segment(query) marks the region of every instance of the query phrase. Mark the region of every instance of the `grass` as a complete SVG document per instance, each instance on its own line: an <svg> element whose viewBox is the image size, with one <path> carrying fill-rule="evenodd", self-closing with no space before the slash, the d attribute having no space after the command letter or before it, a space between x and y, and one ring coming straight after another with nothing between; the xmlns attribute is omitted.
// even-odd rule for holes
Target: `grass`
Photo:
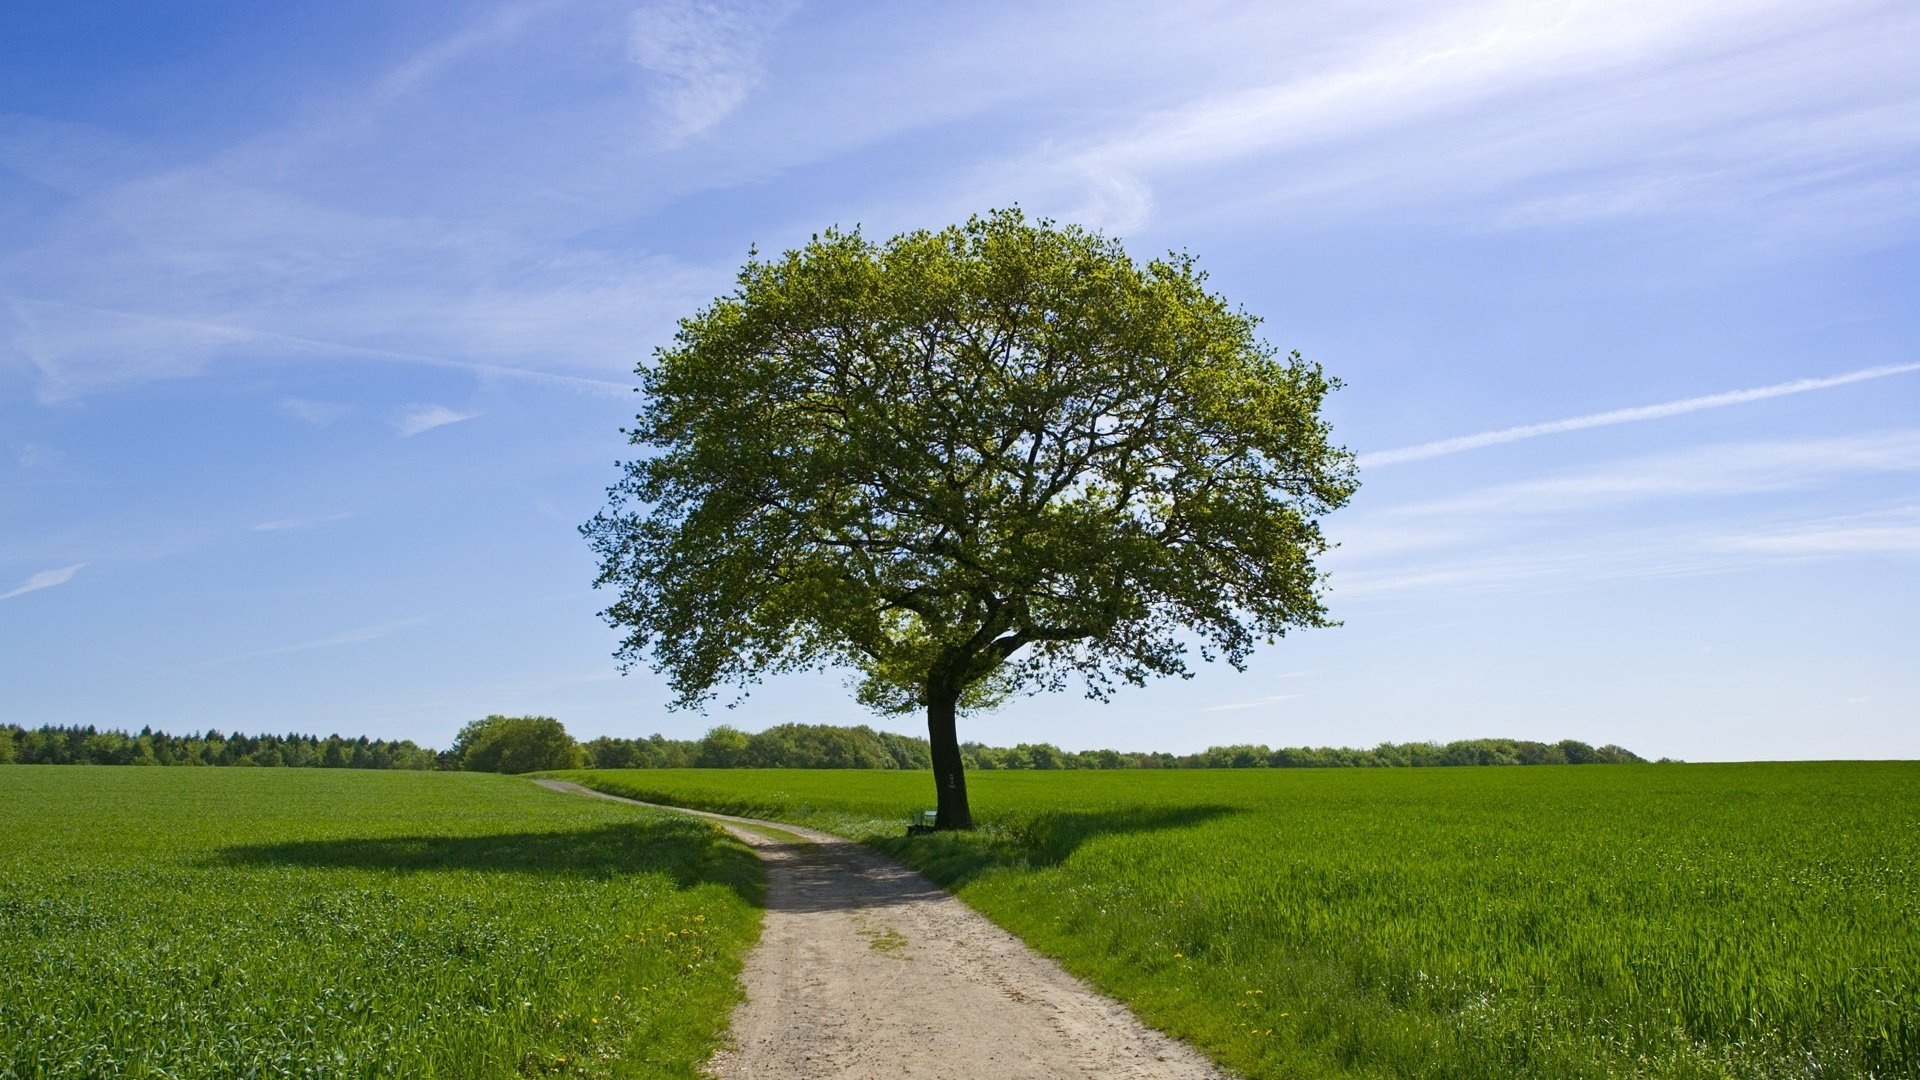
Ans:
<svg viewBox="0 0 1920 1080"><path fill-rule="evenodd" d="M918 866L1007 928L1230 1067L1257 1077L1920 1077L1920 765L1909 762L1620 767L973 774L977 833L904 837L907 814L931 802L925 775L818 771L644 771L568 774L591 787L646 799L794 822L862 838Z"/></svg>
<svg viewBox="0 0 1920 1080"><path fill-rule="evenodd" d="M758 931L761 872L745 846L693 818L547 792L519 779L483 775L287 770L5 766L0 771L0 1074L6 1078L247 1076L484 1077L519 1075L690 1077L716 1044L734 1000L740 959Z"/></svg>

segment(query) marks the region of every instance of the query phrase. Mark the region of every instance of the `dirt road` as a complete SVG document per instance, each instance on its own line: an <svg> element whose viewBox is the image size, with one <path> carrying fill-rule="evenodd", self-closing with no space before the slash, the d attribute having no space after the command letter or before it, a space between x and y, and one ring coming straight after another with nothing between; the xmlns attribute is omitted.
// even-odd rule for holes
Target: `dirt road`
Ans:
<svg viewBox="0 0 1920 1080"><path fill-rule="evenodd" d="M841 1077L880 1080L1021 1080L1047 1078L1117 1078L1121 1080L1227 1080L1223 1074L1194 1051L1142 1025L1125 1007L1096 993L924 877L860 844L814 830L695 811L682 811L717 820L754 848L765 864L769 883L764 931L743 972L746 998L731 1018L731 1047L715 1056L708 1068L722 1080L792 1080ZM582 795L615 798L563 781L541 780L543 786ZM794 843L755 832L748 825L770 826L802 838Z"/></svg>

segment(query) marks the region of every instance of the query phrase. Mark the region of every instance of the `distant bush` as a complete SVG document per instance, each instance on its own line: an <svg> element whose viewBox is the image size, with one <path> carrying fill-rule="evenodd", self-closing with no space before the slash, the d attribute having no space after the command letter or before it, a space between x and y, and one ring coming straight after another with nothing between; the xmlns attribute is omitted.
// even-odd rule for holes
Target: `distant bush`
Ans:
<svg viewBox="0 0 1920 1080"><path fill-rule="evenodd" d="M545 770L581 768L586 762L586 753L555 718L536 716L510 717L496 714L468 724L457 735L451 754L465 771L517 773Z"/></svg>

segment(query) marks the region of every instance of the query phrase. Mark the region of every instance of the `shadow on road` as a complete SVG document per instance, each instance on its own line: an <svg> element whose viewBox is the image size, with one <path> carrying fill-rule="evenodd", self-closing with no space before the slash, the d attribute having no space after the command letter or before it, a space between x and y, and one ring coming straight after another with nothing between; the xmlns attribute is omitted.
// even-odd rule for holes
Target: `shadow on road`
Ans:
<svg viewBox="0 0 1920 1080"><path fill-rule="evenodd" d="M767 862L770 882L765 904L766 910L797 913L873 909L946 898L946 891L906 866L851 840L761 843L757 850Z"/></svg>
<svg viewBox="0 0 1920 1080"><path fill-rule="evenodd" d="M999 866L1046 867L1060 864L1087 842L1106 836L1191 827L1243 809L1222 804L1157 808L1143 807L1045 813L994 821L975 831L862 837L863 843L843 839L801 840L783 823L692 808L683 811L737 830L767 863L772 884L761 903L768 910L810 912L882 907L938 897ZM534 782L559 792L672 811L676 809L594 790L565 780L536 778Z"/></svg>
<svg viewBox="0 0 1920 1080"><path fill-rule="evenodd" d="M1058 865L1087 843L1101 837L1185 828L1243 811L1224 804L1159 808L1133 807L1102 811L1050 812L1012 820L991 821L975 831L934 833L917 836L877 838L869 841L873 846L911 863L948 888L956 888L993 869L1004 867L1048 867Z"/></svg>

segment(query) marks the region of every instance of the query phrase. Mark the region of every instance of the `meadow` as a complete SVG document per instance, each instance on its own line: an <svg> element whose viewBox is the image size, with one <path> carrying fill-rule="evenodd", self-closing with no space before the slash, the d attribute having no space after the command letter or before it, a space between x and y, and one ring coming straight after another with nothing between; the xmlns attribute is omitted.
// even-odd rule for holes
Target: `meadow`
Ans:
<svg viewBox="0 0 1920 1080"><path fill-rule="evenodd" d="M745 950L757 936L762 875L749 850L711 826L683 816L551 793L518 779L480 774L6 765L0 773L0 1077L691 1076L714 1046L738 993L736 977Z"/></svg>
<svg viewBox="0 0 1920 1080"><path fill-rule="evenodd" d="M1228 1066L1254 1077L1920 1077L1920 763L1810 763L1593 767L971 774L976 833L904 837L907 813L931 804L928 776L916 773L773 770L632 770L564 774L596 788L633 797L807 824L867 840L926 871L997 922Z"/></svg>

